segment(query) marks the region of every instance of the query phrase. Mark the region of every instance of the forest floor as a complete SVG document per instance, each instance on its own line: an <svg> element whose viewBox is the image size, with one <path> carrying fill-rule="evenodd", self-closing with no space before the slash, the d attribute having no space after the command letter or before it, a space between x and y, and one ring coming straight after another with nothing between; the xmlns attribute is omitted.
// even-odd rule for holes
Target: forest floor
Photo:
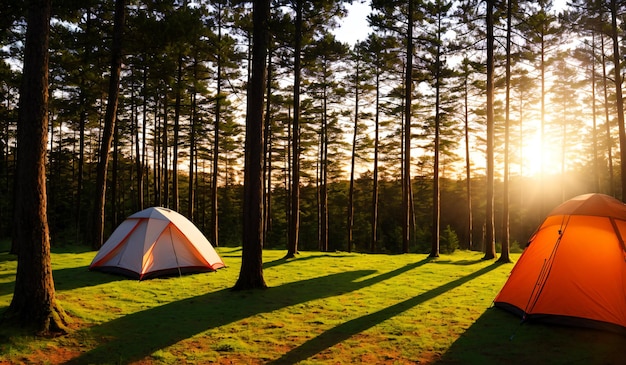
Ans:
<svg viewBox="0 0 626 365"><path fill-rule="evenodd" d="M39 338L8 328L0 328L0 364L343 364L356 363L379 364L622 364L626 337L592 330L520 323L520 319L490 305L514 265L481 260L482 253L459 251L433 260L418 254L399 255L303 252L294 259L284 260L285 251L269 250L264 251L264 277L270 289L236 292L230 290L238 277L241 260L241 248L221 248L217 249L228 266L215 272L141 281L87 270L96 253L87 249L54 249L52 260L58 301L73 320L70 334L53 338ZM3 251L0 255L0 314L9 304L12 296L16 266L16 258Z"/></svg>

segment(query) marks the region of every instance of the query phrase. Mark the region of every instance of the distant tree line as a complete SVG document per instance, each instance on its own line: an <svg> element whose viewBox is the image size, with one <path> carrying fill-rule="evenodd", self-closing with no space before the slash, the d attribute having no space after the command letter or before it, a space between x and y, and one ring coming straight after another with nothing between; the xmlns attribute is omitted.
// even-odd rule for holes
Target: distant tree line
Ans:
<svg viewBox="0 0 626 365"><path fill-rule="evenodd" d="M551 207L574 195L595 190L621 197L621 153L626 152L620 77L621 23L626 3L576 0L558 14L550 1L371 1L371 34L355 44L341 43L332 32L346 14L347 1L272 1L267 63L263 156L264 245L268 248L378 252L450 252L457 248L489 250L496 241L521 246ZM107 158L104 238L127 216L148 206L166 206L181 212L198 225L215 245L241 245L246 87L251 77L252 32L251 3L238 1L126 2L118 98L113 125L105 121L110 104L115 10L114 2L91 0L82 2L58 1L53 2L50 38L47 168L48 216L53 245L86 244L96 248L103 243L93 233L97 215L98 169ZM26 11L18 1L3 5L0 22L0 237L12 235L17 152L16 139ZM533 147L556 157L533 167L525 152L536 134L542 143ZM486 54L490 39L493 46L493 83L489 83ZM108 157L101 152L108 125L112 128ZM488 85L494 87L494 97L487 103Z"/></svg>

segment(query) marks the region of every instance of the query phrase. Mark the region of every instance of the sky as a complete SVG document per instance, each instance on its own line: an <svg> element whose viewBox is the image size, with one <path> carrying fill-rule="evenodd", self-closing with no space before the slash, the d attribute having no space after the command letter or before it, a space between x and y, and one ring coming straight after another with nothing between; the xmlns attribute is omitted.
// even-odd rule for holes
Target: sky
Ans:
<svg viewBox="0 0 626 365"><path fill-rule="evenodd" d="M339 29L335 30L335 35L338 40L350 44L354 44L359 41L365 40L370 33L370 29L367 22L367 16L370 11L369 1L362 2L362 0L356 1L351 4L346 5L348 12L348 16L342 20L342 25Z"/></svg>
<svg viewBox="0 0 626 365"><path fill-rule="evenodd" d="M352 45L359 41L365 40L370 33L370 29L367 22L367 16L370 11L369 0L356 0L351 4L346 5L348 12L348 16L342 20L343 25L338 29L334 31L335 35L338 40ZM554 9L557 11L564 8L567 0L554 0Z"/></svg>

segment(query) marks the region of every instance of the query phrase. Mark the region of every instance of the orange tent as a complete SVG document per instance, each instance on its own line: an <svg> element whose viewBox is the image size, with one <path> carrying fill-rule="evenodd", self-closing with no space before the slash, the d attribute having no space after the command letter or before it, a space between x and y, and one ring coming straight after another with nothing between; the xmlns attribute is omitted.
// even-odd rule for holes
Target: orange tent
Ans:
<svg viewBox="0 0 626 365"><path fill-rule="evenodd" d="M608 329L626 332L626 246L624 242L626 235L626 205L610 196L599 194L586 194L574 198L556 207L547 217L529 241L525 250L514 267L507 281L493 302L495 306L511 311L526 320L537 320L568 325Z"/></svg>

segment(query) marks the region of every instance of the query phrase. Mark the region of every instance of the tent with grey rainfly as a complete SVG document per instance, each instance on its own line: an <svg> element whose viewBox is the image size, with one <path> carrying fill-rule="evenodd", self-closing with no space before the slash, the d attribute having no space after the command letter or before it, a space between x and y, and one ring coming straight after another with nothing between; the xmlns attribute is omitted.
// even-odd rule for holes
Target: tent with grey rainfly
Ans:
<svg viewBox="0 0 626 365"><path fill-rule="evenodd" d="M204 235L193 223L180 214L170 209L159 207L150 207L132 215L119 225L100 249L88 269L121 274L141 280L158 276L179 275L186 273L214 271L225 266L224 262Z"/></svg>

